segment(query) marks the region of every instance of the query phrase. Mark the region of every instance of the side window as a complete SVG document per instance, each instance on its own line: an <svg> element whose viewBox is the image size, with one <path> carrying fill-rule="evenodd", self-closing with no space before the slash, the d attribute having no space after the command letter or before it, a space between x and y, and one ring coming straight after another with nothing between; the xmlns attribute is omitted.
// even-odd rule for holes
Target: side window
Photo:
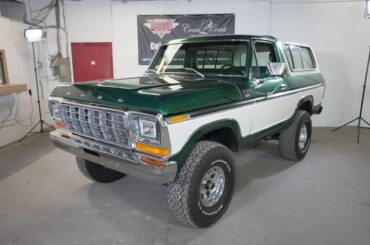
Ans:
<svg viewBox="0 0 370 245"><path fill-rule="evenodd" d="M284 49L289 65L292 69L294 69L293 60L292 54L290 49L290 45L286 44L285 46L284 44Z"/></svg>
<svg viewBox="0 0 370 245"><path fill-rule="evenodd" d="M301 56L299 47L297 46L290 46L290 50L292 55L293 61L293 69L296 70L302 70L303 68L303 64Z"/></svg>
<svg viewBox="0 0 370 245"><path fill-rule="evenodd" d="M306 69L311 69L315 68L315 64L313 58L312 51L307 47L300 47L300 51L302 59L303 64L303 68Z"/></svg>
<svg viewBox="0 0 370 245"><path fill-rule="evenodd" d="M286 44L285 46L284 44L284 50L288 60L289 65L293 71L296 70L308 70L316 68L316 65L310 48L301 46L293 45Z"/></svg>
<svg viewBox="0 0 370 245"><path fill-rule="evenodd" d="M272 43L257 42L255 45L255 53L252 60L251 72L253 77L261 78L268 77L269 75L267 67L268 64L272 62L277 62L276 52L275 49L275 45Z"/></svg>

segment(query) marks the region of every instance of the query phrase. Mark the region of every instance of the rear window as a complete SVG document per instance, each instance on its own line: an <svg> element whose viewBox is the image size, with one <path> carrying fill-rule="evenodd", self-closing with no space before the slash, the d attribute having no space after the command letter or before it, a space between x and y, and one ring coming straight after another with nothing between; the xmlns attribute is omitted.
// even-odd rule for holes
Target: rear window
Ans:
<svg viewBox="0 0 370 245"><path fill-rule="evenodd" d="M286 44L284 47L285 52L290 68L294 71L311 70L315 68L316 68L316 66L315 61L313 57L312 50L308 47L293 45Z"/></svg>

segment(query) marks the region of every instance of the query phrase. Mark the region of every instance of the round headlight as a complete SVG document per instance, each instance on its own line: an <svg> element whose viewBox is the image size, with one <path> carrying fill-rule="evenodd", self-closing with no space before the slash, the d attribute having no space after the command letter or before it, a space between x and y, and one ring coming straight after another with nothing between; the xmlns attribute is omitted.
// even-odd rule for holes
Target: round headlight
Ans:
<svg viewBox="0 0 370 245"><path fill-rule="evenodd" d="M61 117L60 108L60 102L56 101L50 101L49 103L49 107L50 113L53 119L59 119L59 121Z"/></svg>

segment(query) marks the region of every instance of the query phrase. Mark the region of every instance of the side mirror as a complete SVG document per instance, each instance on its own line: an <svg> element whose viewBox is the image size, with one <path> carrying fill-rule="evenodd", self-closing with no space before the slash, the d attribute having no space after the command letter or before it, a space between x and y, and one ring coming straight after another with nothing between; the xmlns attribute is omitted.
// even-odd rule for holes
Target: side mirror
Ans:
<svg viewBox="0 0 370 245"><path fill-rule="evenodd" d="M271 76L283 76L284 73L287 67L286 63L278 62L272 62L274 63L269 63L267 66L267 68Z"/></svg>

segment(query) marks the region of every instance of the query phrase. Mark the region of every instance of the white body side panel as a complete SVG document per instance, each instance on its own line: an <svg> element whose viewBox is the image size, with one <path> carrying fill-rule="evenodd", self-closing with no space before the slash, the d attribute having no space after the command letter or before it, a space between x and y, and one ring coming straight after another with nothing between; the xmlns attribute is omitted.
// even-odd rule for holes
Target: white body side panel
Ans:
<svg viewBox="0 0 370 245"><path fill-rule="evenodd" d="M195 131L204 125L220 120L227 119L235 120L239 125L242 137L262 131L287 120L292 117L300 100L307 96L313 96L315 106L321 104L324 92L324 86L317 86L313 88L294 93L286 94L283 93L274 95L268 99L234 108L216 112L197 117L181 122L168 125L169 134L171 141L171 156L179 152L187 142Z"/></svg>

